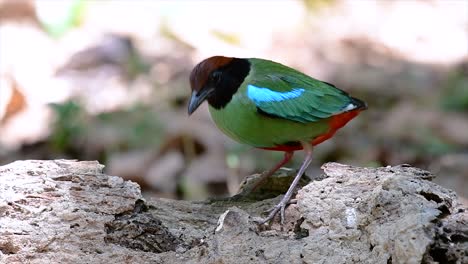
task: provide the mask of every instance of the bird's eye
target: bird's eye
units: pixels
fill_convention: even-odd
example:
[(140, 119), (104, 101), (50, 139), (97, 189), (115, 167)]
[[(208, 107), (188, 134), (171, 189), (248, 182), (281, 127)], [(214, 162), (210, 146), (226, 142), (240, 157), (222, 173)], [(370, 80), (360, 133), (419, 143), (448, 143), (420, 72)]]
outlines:
[(213, 81), (218, 82), (221, 78), (222, 73), (219, 71), (214, 71), (211, 75), (211, 77)]

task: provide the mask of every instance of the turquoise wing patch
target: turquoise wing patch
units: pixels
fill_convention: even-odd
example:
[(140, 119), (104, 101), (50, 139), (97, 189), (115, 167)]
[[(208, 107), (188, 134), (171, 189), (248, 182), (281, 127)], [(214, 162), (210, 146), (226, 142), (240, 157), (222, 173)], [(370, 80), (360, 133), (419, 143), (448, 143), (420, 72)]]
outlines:
[(254, 102), (259, 113), (272, 117), (281, 118), (303, 123), (315, 122), (349, 110), (353, 110), (352, 98), (345, 92), (329, 84), (316, 80), (304, 75), (295, 78), (294, 76), (267, 76), (270, 77), (247, 85), (247, 97)]
[(305, 89), (301, 88), (294, 88), (290, 91), (275, 91), (268, 89), (270, 88), (257, 87), (253, 85), (247, 85), (247, 94), (250, 99), (256, 103), (273, 102), (280, 102), (285, 100), (292, 99), (299, 97), (304, 93)]

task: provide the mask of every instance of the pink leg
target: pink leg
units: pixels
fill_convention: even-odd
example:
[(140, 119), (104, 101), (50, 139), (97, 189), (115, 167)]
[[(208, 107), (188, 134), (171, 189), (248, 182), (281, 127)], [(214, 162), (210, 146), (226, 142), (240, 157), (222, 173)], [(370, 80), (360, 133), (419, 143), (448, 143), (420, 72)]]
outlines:
[(284, 156), (282, 160), (269, 170), (265, 172), (261, 175), (259, 180), (255, 183), (254, 187), (252, 188), (250, 192), (254, 192), (257, 188), (263, 184), (266, 179), (272, 175), (279, 169), (288, 162), (290, 161), (294, 154), (294, 151), (284, 152)]
[(309, 165), (312, 159), (312, 151), (313, 147), (310, 143), (306, 142), (301, 142), (303, 146), (306, 153), (306, 156), (300, 169), (283, 198), (281, 199), (280, 203), (275, 206), (270, 212), (270, 214), (259, 224), (263, 224), (271, 221), (278, 212), (280, 213), (281, 224), (284, 224), (285, 208), (289, 201), (290, 201), (296, 187), (300, 179)]

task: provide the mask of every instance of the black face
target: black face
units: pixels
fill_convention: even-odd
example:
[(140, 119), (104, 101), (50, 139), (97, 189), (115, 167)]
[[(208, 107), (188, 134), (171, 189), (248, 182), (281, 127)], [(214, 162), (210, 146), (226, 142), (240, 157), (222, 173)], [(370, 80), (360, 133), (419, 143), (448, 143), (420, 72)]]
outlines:
[(203, 87), (198, 91), (193, 91), (189, 106), (189, 114), (195, 111), (204, 100), (207, 100), (210, 105), (216, 109), (224, 108), (230, 101), (250, 71), (250, 62), (246, 59), (233, 58), (230, 62), (211, 71), (211, 72), (207, 77)]

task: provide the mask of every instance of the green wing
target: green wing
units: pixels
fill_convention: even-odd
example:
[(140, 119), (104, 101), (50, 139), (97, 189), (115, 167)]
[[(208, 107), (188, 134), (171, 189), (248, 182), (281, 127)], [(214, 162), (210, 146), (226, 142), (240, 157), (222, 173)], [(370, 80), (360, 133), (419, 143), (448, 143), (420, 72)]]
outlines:
[(352, 110), (359, 107), (359, 102), (343, 91), (330, 84), (314, 79), (295, 70), (279, 64), (274, 66), (274, 73), (266, 74), (261, 74), (262, 78), (255, 79), (251, 79), (247, 86), (247, 94), (250, 100), (254, 102), (259, 112), (266, 115), (295, 121), (303, 123), (314, 122), (322, 120), (343, 112)]

